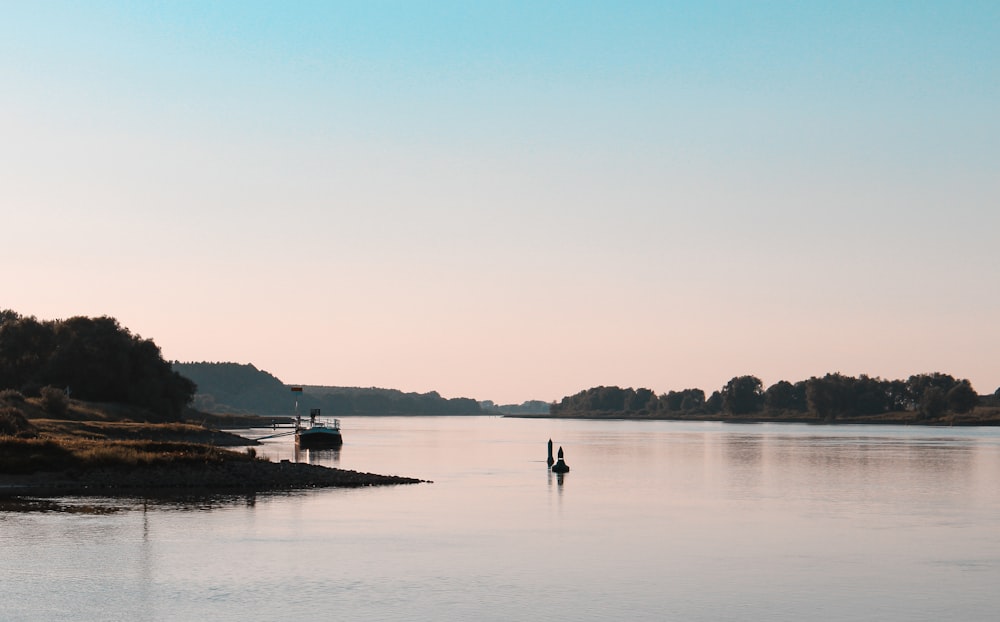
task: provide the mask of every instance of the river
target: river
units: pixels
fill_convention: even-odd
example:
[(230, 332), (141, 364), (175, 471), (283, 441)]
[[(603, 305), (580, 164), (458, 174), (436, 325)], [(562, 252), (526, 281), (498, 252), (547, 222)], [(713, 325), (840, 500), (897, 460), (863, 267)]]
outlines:
[[(57, 499), (44, 503), (0, 507), (0, 620), (284, 620), (305, 619), (422, 620), (994, 620), (1000, 601), (1000, 429), (512, 419), (495, 417), (343, 418), (345, 444), (342, 450), (296, 454), (290, 437), (268, 440), (257, 451), (273, 459), (296, 459), (349, 469), (434, 480), (418, 485), (163, 502), (137, 499)], [(564, 448), (571, 471), (560, 479), (545, 465), (547, 439)]]

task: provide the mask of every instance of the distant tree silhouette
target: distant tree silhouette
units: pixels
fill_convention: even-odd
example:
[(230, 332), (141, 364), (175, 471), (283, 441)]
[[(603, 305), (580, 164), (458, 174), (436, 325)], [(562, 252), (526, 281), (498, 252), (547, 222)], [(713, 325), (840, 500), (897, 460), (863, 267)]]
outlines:
[(783, 410), (788, 411), (805, 412), (807, 409), (806, 390), (806, 382), (800, 382), (794, 385), (788, 381), (782, 380), (770, 386), (765, 392), (764, 399), (766, 408), (770, 410), (779, 411)]
[(659, 399), (662, 410), (669, 412), (689, 412), (702, 409), (705, 403), (705, 394), (703, 390), (699, 389), (685, 389), (681, 391), (670, 391)]
[(910, 376), (907, 381), (907, 391), (909, 402), (911, 407), (924, 411), (922, 406), (926, 392), (932, 388), (939, 389), (942, 395), (946, 395), (958, 382), (950, 375), (936, 372), (931, 374), (919, 374)]
[(762, 381), (754, 376), (747, 375), (732, 378), (725, 386), (722, 391), (723, 403), (723, 410), (732, 414), (745, 414), (760, 411), (764, 403), (764, 393)]
[(942, 388), (938, 386), (929, 386), (923, 393), (919, 406), (919, 411), (922, 416), (929, 419), (938, 417), (942, 415), (946, 412), (948, 404), (946, 394)]
[(979, 401), (979, 396), (972, 387), (968, 380), (961, 380), (946, 393), (946, 398), (948, 409), (958, 414), (963, 414), (969, 412), (975, 408)]
[(723, 408), (724, 399), (721, 391), (715, 390), (705, 402), (705, 409), (706, 413), (713, 415), (721, 413)]
[(706, 400), (704, 390), (695, 388), (693, 389), (686, 389), (680, 392), (683, 396), (680, 406), (683, 412), (691, 412), (703, 408)]
[(659, 408), (659, 400), (654, 392), (645, 388), (636, 389), (613, 386), (599, 386), (565, 397), (560, 402), (552, 404), (550, 412), (555, 415), (603, 414), (607, 415), (647, 414)]

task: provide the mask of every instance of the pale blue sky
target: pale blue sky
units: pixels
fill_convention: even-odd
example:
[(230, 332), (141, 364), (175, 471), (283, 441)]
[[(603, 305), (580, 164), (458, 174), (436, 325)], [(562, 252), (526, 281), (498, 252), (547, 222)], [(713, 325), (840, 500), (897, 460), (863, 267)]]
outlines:
[(895, 378), (935, 370), (969, 378), (981, 393), (1000, 386), (1000, 273), (1000, 119), (1000, 4), (992, 2), (693, 2), (689, 3), (257, 2), (28, 2), (0, 4), (0, 197), (5, 232), (1, 305), (45, 319), (107, 314), (159, 344), (168, 359), (251, 362), (288, 382), (389, 387), (500, 401), (552, 400), (598, 384), (715, 390), (736, 374), (753, 373), (769, 383), (837, 371)]

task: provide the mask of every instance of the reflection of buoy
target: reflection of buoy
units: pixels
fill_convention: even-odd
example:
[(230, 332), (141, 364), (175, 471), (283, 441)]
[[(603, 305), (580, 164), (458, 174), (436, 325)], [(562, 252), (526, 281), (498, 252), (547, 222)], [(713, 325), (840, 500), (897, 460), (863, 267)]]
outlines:
[(547, 463), (550, 468), (555, 461), (553, 457), (553, 443), (551, 439), (549, 439), (548, 444), (548, 452)]
[(567, 473), (570, 469), (564, 461), (564, 455), (562, 447), (560, 447), (558, 453), (558, 459), (552, 467), (552, 471), (556, 473)]

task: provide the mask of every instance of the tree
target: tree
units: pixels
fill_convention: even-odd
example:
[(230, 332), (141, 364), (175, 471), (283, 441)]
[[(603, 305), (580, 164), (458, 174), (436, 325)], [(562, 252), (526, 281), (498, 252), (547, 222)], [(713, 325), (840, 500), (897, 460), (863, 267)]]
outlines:
[(931, 374), (920, 374), (910, 376), (907, 381), (907, 387), (908, 399), (913, 408), (920, 409), (924, 401), (924, 394), (931, 388), (936, 388), (940, 390), (942, 395), (946, 395), (958, 382), (950, 375), (935, 372)]
[(639, 388), (634, 391), (627, 389), (630, 393), (627, 397), (626, 404), (627, 410), (631, 412), (647, 412), (654, 409), (657, 403), (657, 396), (652, 390), (645, 388)]
[(766, 390), (764, 396), (765, 404), (768, 410), (779, 411), (784, 410), (802, 412), (807, 411), (806, 390), (806, 386), (804, 382), (799, 382), (794, 385), (787, 381), (781, 380), (770, 387)]
[(18, 313), (12, 310), (8, 309), (0, 309), (0, 325), (3, 325), (4, 323), (18, 320), (22, 317)]
[(661, 397), (661, 403), (664, 409), (669, 412), (692, 411), (703, 407), (705, 403), (705, 395), (703, 390), (695, 388), (696, 389), (686, 389), (682, 391), (671, 391)]
[(979, 401), (979, 396), (973, 388), (968, 380), (962, 379), (946, 394), (946, 400), (948, 405), (948, 409), (959, 414), (963, 414), (968, 412), (975, 408)]
[(706, 401), (705, 394), (703, 390), (696, 388), (692, 389), (686, 389), (682, 392), (683, 396), (681, 407), (682, 411), (688, 412), (697, 410), (703, 407)]
[[(48, 382), (55, 386), (70, 387), (74, 395), (84, 400), (138, 403), (128, 398), (130, 376), (137, 376), (134, 380), (147, 381), (145, 371), (131, 375), (131, 364), (135, 348), (143, 348), (144, 344), (119, 325), (117, 320), (106, 316), (97, 318), (75, 317), (52, 324), (55, 346), (46, 364), (45, 375)], [(158, 348), (154, 355), (160, 360)]]
[(709, 414), (716, 415), (722, 411), (724, 399), (721, 391), (718, 390), (713, 392), (705, 402), (705, 412)]
[(890, 411), (901, 411), (906, 410), (908, 403), (908, 394), (906, 381), (900, 380), (894, 380), (890, 381), (884, 381), (882, 387), (886, 397), (887, 409)]
[(672, 390), (663, 396), (662, 400), (665, 410), (669, 412), (676, 412), (681, 410), (684, 397), (682, 393)]
[(4, 311), (0, 325), (0, 388), (11, 388), (19, 390), (29, 395), (37, 395), (41, 387), (48, 383), (45, 377), (45, 367), (55, 348), (52, 324), (40, 322), (33, 317), (22, 317), (10, 311)]
[(722, 391), (723, 403), (723, 410), (732, 414), (745, 414), (759, 411), (764, 404), (764, 393), (762, 381), (754, 376), (747, 375), (732, 378), (725, 386)]
[(834, 419), (838, 411), (836, 404), (836, 399), (834, 383), (829, 374), (823, 378), (811, 377), (806, 384), (806, 398), (809, 411), (816, 414), (819, 418), (825, 421), (830, 421)]
[(931, 386), (924, 391), (919, 407), (919, 412), (924, 418), (931, 419), (942, 416), (946, 411), (948, 404), (945, 392), (939, 386)]
[(888, 388), (885, 382), (878, 378), (872, 378), (864, 374), (856, 379), (851, 379), (850, 385), (852, 397), (851, 404), (853, 410), (859, 415), (872, 415), (890, 411), (890, 401)]

